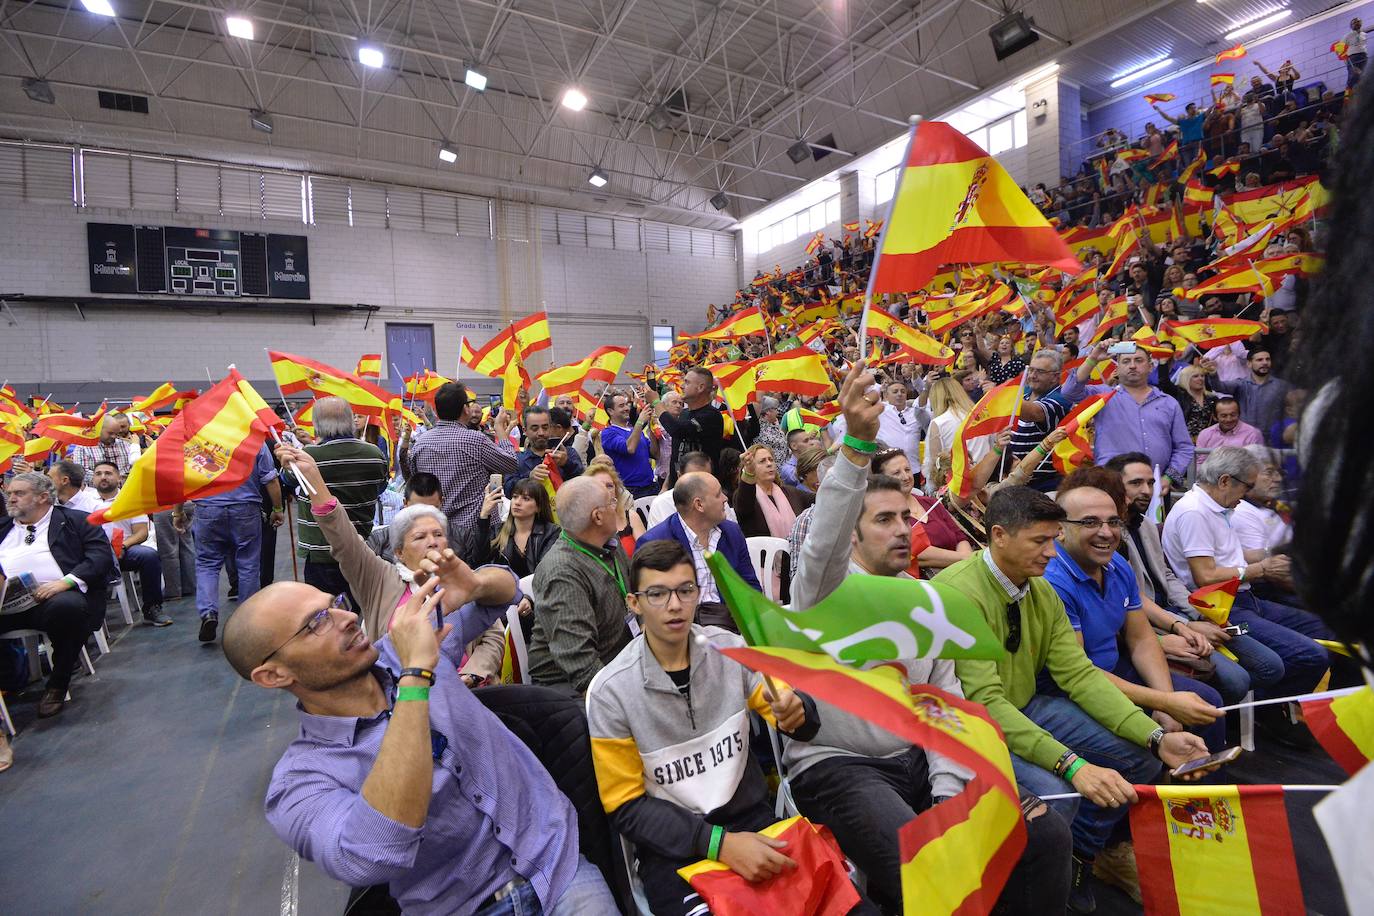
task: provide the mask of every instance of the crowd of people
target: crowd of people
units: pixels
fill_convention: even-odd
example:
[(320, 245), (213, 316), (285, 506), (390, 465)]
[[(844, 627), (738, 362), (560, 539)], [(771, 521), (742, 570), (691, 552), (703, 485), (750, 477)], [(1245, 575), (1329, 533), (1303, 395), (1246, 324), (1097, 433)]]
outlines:
[[(1140, 785), (1225, 747), (1238, 724), (1220, 708), (1244, 699), (1294, 696), (1353, 675), (1321, 642), (1337, 637), (1297, 593), (1290, 508), (1303, 471), (1294, 455), (1306, 432), (1300, 316), (1310, 309), (1308, 281), (1290, 275), (1262, 302), (1249, 293), (1189, 298), (1225, 245), (1204, 221), (1200, 236), (1150, 240), (1114, 274), (1101, 251), (1082, 250), (1102, 301), (1125, 295), (1128, 320), (1098, 336), (1095, 316), (1061, 328), (1046, 298), (1025, 294), (1022, 310), (985, 315), (944, 332), (957, 358), (938, 368), (899, 358), (880, 340), (861, 357), (857, 313), (845, 312), (805, 343), (827, 359), (836, 396), (763, 395), (741, 409), (724, 401), (709, 365), (801, 345), (795, 314), (864, 288), (877, 233), (842, 240), (795, 269), (759, 275), (726, 306), (709, 310), (708, 331), (753, 306), (769, 317), (763, 334), (722, 341), (695, 339), (633, 385), (600, 391), (609, 422), (598, 426), (566, 396), (490, 412), (463, 383), (445, 383), (432, 397), (430, 422), (385, 439), (341, 397), (320, 397), (298, 439), (262, 448), (237, 488), (126, 521), (93, 526), (86, 515), (113, 502), (148, 442), (121, 412), (105, 416), (98, 440), (34, 467), (18, 459), (6, 476), (0, 567), (12, 581), (32, 576), (32, 606), (0, 616), (0, 633), (36, 628), (53, 646), (37, 715), (58, 717), (71, 696), (73, 671), (122, 576), (136, 582), (143, 621), (160, 630), (176, 623), (168, 602), (193, 597), (202, 644), (217, 641), (240, 677), (296, 697), (301, 729), (272, 774), (266, 816), (284, 842), (350, 887), (382, 885), (406, 913), (616, 913), (616, 880), (587, 848), (588, 815), (498, 708), (512, 679), (545, 689), (541, 714), (576, 721), (587, 741), (560, 748), (594, 773), (601, 818), (630, 844), (653, 913), (702, 915), (710, 906), (677, 870), (706, 857), (757, 883), (797, 869), (786, 844), (760, 832), (775, 820), (769, 770), (784, 776), (799, 813), (827, 827), (864, 881), (854, 912), (901, 912), (900, 827), (964, 790), (968, 771), (839, 707), (770, 681), (715, 650), (745, 645), (706, 557), (719, 554), (747, 585), (799, 610), (821, 602), (850, 575), (934, 579), (970, 598), (1005, 651), (1001, 660), (897, 658), (906, 678), (981, 703), (1003, 731), (1021, 797), (1027, 844), (998, 901), (1006, 913), (1092, 912), (1099, 880), (1142, 900), (1126, 815)], [(1264, 326), (1251, 339), (1209, 349), (1133, 343), (1178, 317), (1256, 317)], [(1070, 470), (1049, 460), (1074, 406), (1097, 394), (1112, 394), (1092, 421), (1093, 460)], [(1019, 378), (1023, 397), (1007, 428), (960, 443), (957, 432), (986, 391)], [(960, 292), (959, 275), (945, 288), (877, 302), (911, 327), (930, 331), (930, 301)], [(1256, 711), (1262, 739), (1312, 749), (1312, 737), (1277, 704)], [(1235, 581), (1235, 603), (1224, 627), (1193, 608), (1194, 590)], [(1300, 77), (1287, 63), (1254, 93), (1282, 117)], [(274, 583), (277, 529), (290, 522), (301, 575)], [(1299, 226), (1269, 240), (1265, 256), (1316, 251), (1313, 233)], [(772, 569), (757, 565), (749, 538), (783, 538), (790, 547)], [(968, 451), (971, 496), (949, 488), (957, 447)], [(765, 724), (781, 735), (781, 760), (755, 739)], [(220, 630), (222, 572), (236, 606)], [(511, 672), (513, 642), (528, 645), (526, 671)], [(13, 749), (0, 736), (0, 771), (14, 766)], [(1224, 779), (1205, 767), (1184, 778)]]

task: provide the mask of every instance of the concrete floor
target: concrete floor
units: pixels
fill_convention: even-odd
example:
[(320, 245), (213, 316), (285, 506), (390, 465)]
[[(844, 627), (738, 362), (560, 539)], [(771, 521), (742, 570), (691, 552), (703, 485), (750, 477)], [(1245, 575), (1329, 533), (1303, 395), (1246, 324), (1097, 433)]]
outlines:
[[(170, 628), (124, 627), (117, 606), (111, 605), (112, 653), (96, 659), (96, 676), (76, 676), (72, 701), (58, 718), (40, 721), (34, 716), (39, 687), (6, 698), (20, 733), (14, 741), (16, 764), (0, 780), (0, 912), (37, 916), (84, 913), (139, 916), (195, 914), (343, 914), (348, 890), (297, 858), (266, 826), (261, 804), (274, 763), (296, 732), (293, 698), (242, 682), (227, 665), (217, 643), (209, 647), (197, 643), (194, 602), (183, 598), (165, 606), (177, 623)], [(1290, 794), (1286, 801), (1308, 912), (1332, 916), (1347, 913), (1324, 843), (1309, 812), (1320, 794)], [(1321, 752), (1295, 752), (1261, 739), (1262, 753), (1244, 756), (1232, 769), (1232, 779), (1244, 783), (1338, 783), (1343, 773)], [(1115, 889), (1098, 886), (1099, 914), (1139, 914), (1141, 909)], [(290, 578), (290, 561), (282, 538), (276, 564), (279, 578)], [(222, 619), (235, 607), (226, 600), (221, 606)]]

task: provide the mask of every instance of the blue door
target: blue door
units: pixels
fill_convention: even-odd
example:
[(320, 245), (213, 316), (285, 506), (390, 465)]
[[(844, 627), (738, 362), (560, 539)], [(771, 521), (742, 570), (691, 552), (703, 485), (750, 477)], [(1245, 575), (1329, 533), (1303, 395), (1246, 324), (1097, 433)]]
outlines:
[[(404, 388), (403, 379), (420, 372), (426, 368), (435, 369), (434, 331), (432, 324), (414, 324), (386, 323), (386, 356), (388, 368), (386, 388), (399, 394)], [(398, 369), (402, 376), (395, 376)]]

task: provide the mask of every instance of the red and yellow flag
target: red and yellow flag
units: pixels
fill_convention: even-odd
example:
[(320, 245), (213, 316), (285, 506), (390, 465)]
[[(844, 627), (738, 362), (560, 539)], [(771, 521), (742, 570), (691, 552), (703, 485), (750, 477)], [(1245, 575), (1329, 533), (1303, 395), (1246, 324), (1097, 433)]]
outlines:
[(512, 350), (509, 345), (513, 343), (522, 360), (537, 352), (551, 347), (551, 335), (546, 312), (540, 310), (512, 323), (475, 351), (464, 337), (460, 343), (460, 361), (480, 375), (495, 378), (504, 374)]
[(1211, 86), (1225, 85), (1229, 86), (1233, 84), (1235, 79), (1235, 74), (1227, 72), (1225, 73), (1215, 73), (1210, 76), (1210, 82)]
[(680, 334), (678, 338), (688, 340), (730, 340), (742, 337), (767, 334), (767, 329), (762, 312), (755, 306), (736, 313), (717, 327), (695, 334)]
[(1153, 93), (1144, 95), (1144, 99), (1147, 103), (1152, 104), (1163, 102), (1173, 101), (1177, 96), (1173, 93)]
[(270, 428), (285, 425), (237, 370), (230, 369), (228, 375), (179, 414), (131, 468), (126, 483), (110, 506), (88, 516), (95, 525), (150, 514), (184, 501), (233, 490), (247, 479)]
[(1230, 343), (1245, 340), (1257, 333), (1262, 333), (1268, 329), (1262, 322), (1246, 319), (1207, 318), (1183, 321), (1165, 321), (1160, 324), (1160, 334), (1180, 338), (1202, 349), (1208, 349)]
[(1252, 226), (1271, 220), (1282, 222), (1292, 220), (1307, 220), (1325, 211), (1330, 205), (1330, 194), (1315, 175), (1297, 180), (1236, 193), (1227, 199), (1227, 205), (1238, 220)]
[(824, 234), (818, 231), (808, 242), (805, 248), (805, 254), (809, 257), (814, 256), (821, 247), (824, 241)]
[(406, 398), (432, 402), (442, 386), (453, 381), (426, 368), (420, 373), (404, 379), (404, 393)]
[(268, 351), (274, 374), (283, 393), (289, 395), (310, 391), (315, 397), (338, 396), (348, 402), (356, 414), (380, 418), (398, 397), (374, 384), (337, 368), (309, 358), (279, 351)]
[[(1089, 376), (1089, 383), (1094, 384), (1107, 384), (1115, 374), (1116, 366), (1114, 360), (1105, 360), (1096, 364)], [(1087, 357), (1080, 357), (1066, 363), (1061, 378), (1061, 384), (1066, 382), (1070, 373), (1075, 372), (1085, 361)]]
[(1348, 57), (1348, 44), (1343, 40), (1338, 40), (1330, 45), (1330, 51), (1336, 54), (1339, 60), (1346, 61)]
[(1185, 183), (1184, 198), (1186, 202), (1207, 206), (1211, 205), (1215, 195), (1214, 190), (1203, 185), (1200, 181), (1189, 180)]
[(842, 409), (836, 400), (823, 405), (817, 405), (816, 409), (799, 408), (799, 413), (803, 424), (820, 428), (826, 427), (842, 414)]
[[(1192, 162), (1191, 162), (1181, 170), (1176, 183), (1187, 186), (1199, 170), (1206, 164), (1207, 155), (1204, 149), (1200, 148), (1197, 155)], [(1210, 199), (1206, 202), (1210, 203)]]
[(1120, 296), (1109, 301), (1103, 306), (1099, 322), (1089, 343), (1094, 344), (1104, 339), (1111, 330), (1126, 324), (1128, 315), (1126, 296)]
[(835, 390), (826, 367), (826, 361), (816, 352), (804, 346), (762, 357), (754, 361), (755, 373), (755, 390), (762, 391), (786, 392), (801, 396), (818, 397), (833, 395)]
[(1227, 175), (1232, 175), (1237, 174), (1240, 170), (1240, 161), (1232, 160), (1223, 163), (1211, 169), (1207, 170), (1207, 174), (1215, 178), (1219, 179), (1223, 178)]
[(1170, 357), (1175, 353), (1174, 349), (1162, 346), (1160, 341), (1152, 329), (1147, 326), (1142, 326), (1130, 338), (1135, 341), (1138, 347), (1154, 358), (1163, 358)]
[(868, 293), (907, 293), (923, 288), (943, 264), (983, 264), (1008, 261), (1054, 266), (1077, 273), (1082, 267), (1043, 215), (996, 160), (947, 123), (923, 120), (911, 128), (905, 162), (892, 203), (887, 227), (876, 252)]
[(99, 409), (90, 417), (84, 417), (74, 414), (53, 414), (44, 416), (35, 421), (33, 429), (36, 435), (47, 438), (64, 445), (96, 445), (99, 441), (100, 432), (107, 406), (103, 402)]
[(380, 379), (381, 363), (381, 354), (365, 354), (359, 358), (354, 374), (360, 378), (376, 380)]
[(129, 407), (130, 411), (150, 413), (162, 407), (172, 404), (177, 398), (179, 393), (171, 382), (166, 382), (147, 396), (131, 403)]
[(1113, 258), (1106, 272), (1108, 276), (1114, 277), (1126, 267), (1130, 258), (1139, 254), (1141, 247), (1141, 241), (1139, 236), (1134, 230), (1120, 237), (1117, 243)]
[[(1234, 46), (1215, 54), (1214, 63), (1219, 64), (1227, 60), (1231, 60), (1243, 58), (1246, 54), (1246, 49), (1244, 45), (1239, 43)], [(1216, 84), (1215, 77), (1212, 85)]]
[(1087, 397), (1076, 405), (1059, 426), (1067, 432), (1067, 438), (1054, 446), (1051, 452), (1051, 463), (1057, 472), (1065, 475), (1078, 468), (1091, 463), (1094, 459), (1094, 442), (1087, 427), (1096, 415), (1117, 392), (1112, 391)]
[(8, 471), (12, 465), (14, 457), (22, 454), (25, 442), (24, 432), (12, 425), (4, 422), (0, 422), (0, 474)]
[(953, 350), (934, 338), (911, 327), (881, 308), (874, 306), (870, 310), (867, 331), (868, 336), (878, 337), (895, 342), (911, 353), (913, 359), (919, 362), (934, 365), (950, 365), (957, 356)]
[(812, 824), (804, 818), (796, 816), (768, 826), (757, 832), (765, 836), (787, 842), (785, 854), (796, 863), (796, 868), (771, 879), (752, 884), (720, 861), (704, 859), (678, 869), (678, 873), (704, 899), (712, 916), (843, 916), (861, 901), (849, 878), (844, 858), (830, 831)]
[(858, 232), (860, 228), (860, 221), (853, 221), (851, 222), (847, 222), (843, 224), (843, 229), (847, 232)]
[(1189, 595), (1189, 604), (1207, 619), (1219, 626), (1225, 626), (1241, 581), (1237, 577), (1222, 582), (1198, 588)]
[(583, 389), (591, 382), (613, 383), (620, 371), (629, 347), (604, 346), (598, 348), (581, 360), (551, 369), (536, 376), (536, 380), (540, 383), (551, 398)]
[(1069, 299), (1065, 300), (1061, 294), (1061, 304), (1055, 314), (1056, 323), (1059, 331), (1078, 325), (1101, 309), (1101, 303), (1094, 285), (1088, 285), (1079, 290)]
[(293, 423), (295, 427), (303, 431), (308, 435), (314, 436), (313, 417), (313, 409), (318, 399), (313, 399), (308, 402), (293, 415)]
[(1139, 802), (1130, 808), (1130, 822), (1145, 911), (1153, 916), (1227, 916), (1306, 913), (1281, 786), (1135, 786)]
[(1303, 701), (1301, 705), (1306, 723), (1314, 736), (1333, 759), (1352, 777), (1374, 758), (1374, 690), (1366, 686), (1357, 691), (1343, 696)]
[(62, 447), (59, 443), (48, 437), (39, 436), (25, 441), (23, 447), (23, 459), (32, 464), (37, 464), (46, 460), (48, 456)]
[(1018, 410), (1021, 398), (1023, 377), (1019, 375), (995, 387), (981, 398), (974, 407), (965, 424), (964, 434), (969, 437), (993, 434), (1009, 426), (1013, 417)]
[[(1179, 149), (1179, 141), (1175, 139), (1165, 146), (1160, 155), (1153, 160), (1152, 168), (1177, 157)], [(1154, 203), (1154, 201), (1147, 199), (1146, 203)], [(1162, 188), (1162, 185), (1155, 185), (1156, 188)]]
[(757, 374), (755, 361), (739, 361), (735, 362), (715, 364), (707, 367), (715, 378), (721, 389), (722, 395), (731, 414), (737, 421), (747, 416), (747, 406), (757, 401), (756, 379)]

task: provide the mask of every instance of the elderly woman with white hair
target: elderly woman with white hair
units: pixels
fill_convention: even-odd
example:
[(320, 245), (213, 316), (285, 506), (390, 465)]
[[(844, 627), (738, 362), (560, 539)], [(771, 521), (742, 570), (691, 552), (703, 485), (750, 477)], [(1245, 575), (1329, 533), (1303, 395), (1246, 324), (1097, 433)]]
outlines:
[[(356, 531), (346, 513), (328, 489), (313, 458), (303, 450), (283, 445), (276, 451), (284, 466), (293, 462), (318, 493), (310, 498), (312, 515), (322, 531), (356, 601), (366, 633), (375, 641), (388, 631), (393, 614), (426, 579), (419, 566), (430, 550), (442, 551), (448, 547), (448, 518), (436, 507), (420, 504), (407, 506), (396, 513), (390, 525), (394, 563), (379, 557)], [(466, 647), (465, 657), (458, 671), (469, 688), (493, 682), (499, 677), (505, 644), (503, 625), (498, 621)]]
[(773, 454), (775, 463), (782, 464), (790, 457), (786, 436), (781, 425), (781, 404), (777, 398), (770, 396), (761, 396), (757, 406), (759, 426), (754, 442), (766, 446)]

